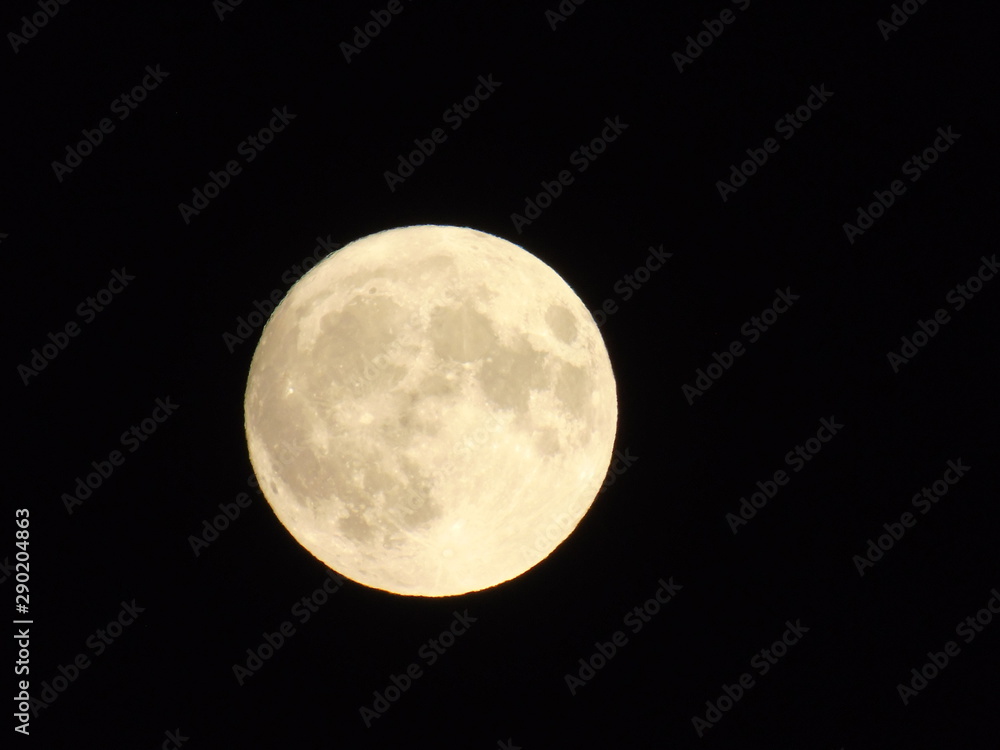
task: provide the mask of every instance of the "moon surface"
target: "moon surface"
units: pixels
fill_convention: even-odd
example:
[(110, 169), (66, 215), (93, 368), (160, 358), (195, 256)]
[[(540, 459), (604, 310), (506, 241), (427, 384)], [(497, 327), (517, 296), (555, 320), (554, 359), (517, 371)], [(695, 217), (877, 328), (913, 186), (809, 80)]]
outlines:
[(250, 459), (262, 490), (278, 519), (300, 544), (330, 568), (366, 586), (404, 595), (449, 596), (485, 589), (518, 576), (545, 558), (572, 532), (591, 505), (607, 473), (617, 428), (617, 398), (613, 371), (602, 337), (588, 309), (561, 277), (541, 260), (506, 240), (470, 228), (424, 225), (387, 230), (361, 238), (325, 258), (292, 287), (266, 323), (252, 360), (245, 396), (245, 424)]

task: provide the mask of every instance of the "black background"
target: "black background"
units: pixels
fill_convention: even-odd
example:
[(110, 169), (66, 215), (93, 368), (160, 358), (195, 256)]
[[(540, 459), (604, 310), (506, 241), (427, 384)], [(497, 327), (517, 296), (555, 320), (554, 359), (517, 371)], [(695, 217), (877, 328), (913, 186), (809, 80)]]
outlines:
[[(886, 40), (877, 25), (892, 5), (766, 2), (584, 3), (552, 29), (551, 3), (494, 4), (411, 2), (348, 64), (339, 46), (386, 4), (247, 1), (221, 17), (212, 3), (83, 3), (66, 4), (29, 42), (1, 50), (6, 104), (0, 223), (7, 304), (10, 505), (2, 591), (14, 599), (14, 507), (30, 509), (31, 694), (37, 699), (79, 652), (91, 663), (33, 716), (25, 746), (154, 748), (178, 728), (188, 747), (498, 748), (515, 747), (996, 748), (1000, 625), (991, 623), (966, 646), (955, 625), (984, 607), (1000, 580), (996, 550), (996, 279), (957, 312), (945, 297), (995, 250), (995, 166), (985, 156), (996, 128), (988, 73), (996, 36), (983, 4), (930, 0)], [(295, 542), (253, 490), (243, 430), (242, 394), (258, 331), (230, 351), (223, 339), (324, 238), (342, 244), (383, 229), (421, 223), (467, 225), (521, 244), (560, 273), (593, 311), (610, 297), (619, 307), (601, 327), (615, 369), (620, 411), (616, 446), (638, 458), (595, 503), (574, 534), (537, 568), (494, 589), (446, 600), (398, 597), (348, 582), (303, 625), (291, 607), (322, 584), (328, 570)], [(831, 416), (842, 430), (734, 536), (725, 517)], [(853, 558), (958, 458), (972, 469), (863, 576)], [(384, 174), (489, 74), (502, 85), (404, 183), (389, 190)], [(721, 200), (716, 184), (775, 132), (775, 123), (823, 84), (834, 95), (737, 192)], [(775, 297), (786, 287), (800, 299), (691, 405), (681, 392)], [(67, 512), (64, 496), (167, 396), (180, 407), (88, 498)], [(20, 369), (123, 266), (135, 279), (26, 385)], [(961, 654), (905, 706), (896, 689), (949, 640), (960, 641)], [(368, 729), (358, 711), (413, 661), (424, 674)], [(691, 721), (746, 671), (757, 683), (700, 739)], [(853, 244), (842, 228), (896, 178), (908, 190)], [(895, 374), (886, 356), (941, 307), (952, 319)], [(232, 158), (244, 171), (187, 223), (177, 208)], [(520, 233), (510, 218), (564, 168), (575, 172), (573, 183)], [(241, 686), (232, 669), (287, 619), (296, 633)], [(619, 629), (629, 642), (574, 695), (564, 679)], [(192, 553), (191, 536), (244, 490), (254, 501), (205, 549)], [(672, 56), (728, 6), (736, 20), (680, 73)], [(58, 180), (52, 166), (105, 116), (116, 126), (78, 167)], [(764, 677), (749, 666), (753, 655), (782, 636), (789, 619), (809, 631)], [(249, 164), (236, 149), (284, 106), (296, 118)], [(417, 653), (465, 609), (477, 621), (431, 667)], [(629, 127), (583, 173), (569, 156), (617, 117)], [(670, 576), (683, 589), (636, 634), (622, 624)], [(950, 126), (961, 138), (915, 183), (901, 169)], [(673, 257), (625, 301), (614, 285), (661, 245)], [(87, 641), (132, 599), (144, 612), (99, 656)], [(124, 121), (110, 107), (158, 64), (168, 75)], [(38, 5), (18, 0), (0, 13), (0, 30), (16, 33)]]

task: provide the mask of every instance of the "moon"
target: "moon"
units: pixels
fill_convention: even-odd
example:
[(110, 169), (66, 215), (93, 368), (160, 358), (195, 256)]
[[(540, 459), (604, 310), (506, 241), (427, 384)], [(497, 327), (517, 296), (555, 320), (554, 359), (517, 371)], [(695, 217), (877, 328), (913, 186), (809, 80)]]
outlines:
[(244, 401), (247, 448), (260, 487), (279, 521), (304, 548), (330, 568), (363, 585), (401, 595), (442, 597), (482, 590), (517, 577), (540, 562), (568, 537), (592, 505), (608, 470), (617, 426), (617, 395), (611, 363), (597, 325), (583, 302), (557, 273), (534, 255), (499, 237), (464, 227), (423, 225), (386, 230), (357, 240), (325, 258), (296, 282), (268, 319), (251, 362)]

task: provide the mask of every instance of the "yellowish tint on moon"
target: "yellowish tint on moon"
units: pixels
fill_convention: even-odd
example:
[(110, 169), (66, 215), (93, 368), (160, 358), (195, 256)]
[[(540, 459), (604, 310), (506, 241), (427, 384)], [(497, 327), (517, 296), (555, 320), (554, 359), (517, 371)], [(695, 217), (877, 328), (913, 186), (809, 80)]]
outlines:
[[(399, 594), (445, 597), (483, 589), (514, 578), (540, 562), (571, 533), (593, 502), (609, 466), (617, 425), (617, 397), (610, 360), (596, 324), (582, 301), (550, 267), (513, 243), (469, 228), (426, 225), (388, 230), (359, 239), (324, 259), (293, 286), (267, 322), (252, 360), (245, 397), (245, 421), (250, 458), (261, 488), (278, 518), (299, 543), (330, 568), (361, 584)], [(557, 517), (564, 535), (539, 542), (539, 529), (550, 529)]]

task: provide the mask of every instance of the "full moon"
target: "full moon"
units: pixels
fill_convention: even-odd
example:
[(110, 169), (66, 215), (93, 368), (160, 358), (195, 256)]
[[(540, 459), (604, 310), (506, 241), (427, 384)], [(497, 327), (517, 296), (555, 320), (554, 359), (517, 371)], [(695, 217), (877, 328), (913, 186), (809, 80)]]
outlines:
[(325, 258), (298, 281), (272, 313), (253, 356), (245, 394), (245, 426), (250, 459), (262, 491), (280, 522), (304, 548), (332, 569), (361, 584), (397, 594), (440, 597), (481, 590), (515, 578), (545, 559), (574, 529), (593, 503), (609, 467), (617, 426), (617, 397), (612, 367), (597, 325), (583, 302), (554, 270), (526, 250), (495, 236), (463, 227), (420, 225), (387, 230), (361, 238)]

